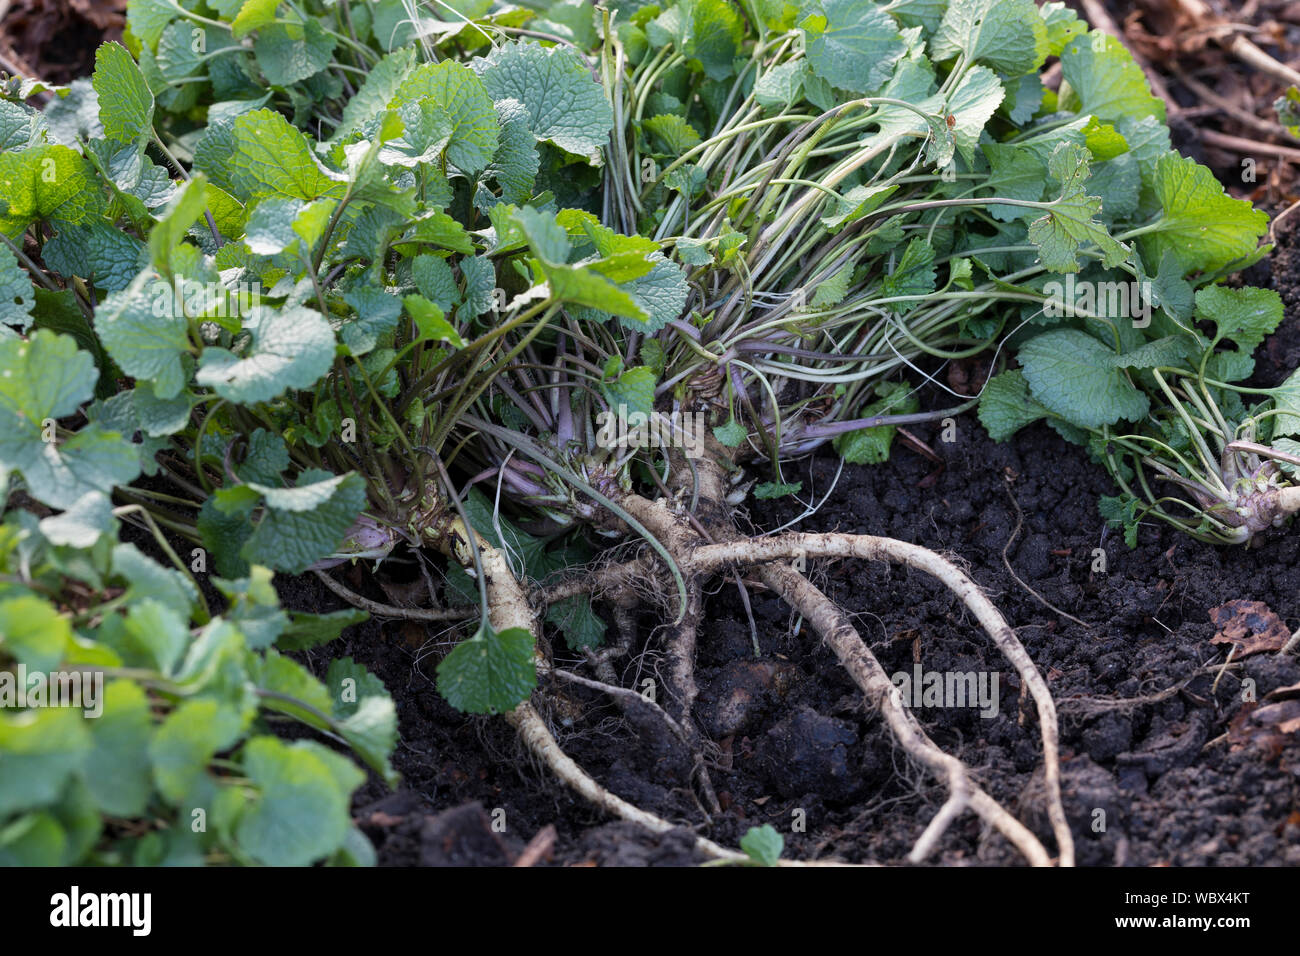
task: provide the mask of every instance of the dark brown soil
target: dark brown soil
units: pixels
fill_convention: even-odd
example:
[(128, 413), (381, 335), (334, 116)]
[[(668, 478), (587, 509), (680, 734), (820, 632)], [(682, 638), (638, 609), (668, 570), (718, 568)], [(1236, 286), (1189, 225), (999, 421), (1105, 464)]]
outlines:
[(89, 75), (93, 69), (95, 52), (102, 41), (121, 39), (125, 21), (126, 0), (12, 0), (7, 4), (1, 2), (0, 36), (0, 69), (40, 79), (48, 83), (64, 84)]

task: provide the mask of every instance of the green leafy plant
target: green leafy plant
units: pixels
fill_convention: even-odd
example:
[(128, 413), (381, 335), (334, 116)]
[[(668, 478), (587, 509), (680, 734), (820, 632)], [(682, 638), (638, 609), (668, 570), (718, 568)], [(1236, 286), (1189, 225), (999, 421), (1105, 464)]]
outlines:
[[(354, 617), (291, 620), (276, 608), (267, 567), (292, 573), (355, 557), (383, 558), (400, 541), (453, 553), (457, 520), (436, 474), (458, 413), (477, 400), (522, 326), (539, 317), (534, 336), (567, 298), (617, 293), (594, 267), (555, 264), (556, 291), (516, 268), (492, 226), (492, 207), (532, 196), (539, 155), (551, 138), (580, 150), (584, 141), (554, 129), (542, 94), (564, 96), (573, 61), (508, 45), (477, 72), (460, 63), (413, 64), (366, 127), (325, 147), (264, 106), (211, 111), (187, 169), (160, 133), (162, 92), (122, 47), (108, 43), (96, 57), (94, 122), (70, 133), (55, 122), (67, 98), (43, 116), (19, 101), (36, 88), (23, 87), (0, 110), (19, 132), (6, 137), (3, 276), (6, 298), (0, 355), (4, 371), (0, 483), (18, 521), (35, 511), (87, 548), (115, 513), (155, 529), (159, 548), (187, 539), (199, 564), (211, 561), (233, 603), (225, 622), (178, 605), (177, 654), (219, 639), (233, 660), (214, 672), (242, 707), (202, 714), (192, 700), (214, 674), (175, 671), (172, 664), (102, 655), (111, 680), (123, 666), (158, 718), (181, 752), (138, 763), (143, 774), (182, 773), (221, 799), (220, 837), (185, 841), (181, 821), (150, 801), (149, 848), (103, 859), (148, 861), (174, 852), (177, 858), (291, 863), (320, 859), (342, 848), (364, 860), (355, 832), (335, 832), (361, 776), (315, 744), (286, 745), (249, 729), (260, 710), (286, 713), (350, 745), (385, 775), (396, 722), (381, 687), (345, 661), (326, 682), (349, 684), (348, 701), (269, 647), (281, 634), (297, 650), (311, 634), (332, 636)], [(21, 818), (11, 833), (16, 859), (78, 862), (101, 841), (56, 849), (48, 820)], [(121, 574), (101, 556), (99, 565), (54, 568), (54, 582), (76, 589), (88, 572), (97, 589), (114, 587)], [(518, 701), (461, 694), (464, 709), (502, 709)], [(192, 795), (178, 783), (157, 784), (176, 814)], [(104, 627), (118, 633), (117, 608), (143, 599), (130, 593), (105, 605)], [(30, 587), (31, 547), (22, 554), (17, 582)], [(330, 787), (293, 783), (319, 773), (332, 775)], [(22, 731), (24, 746), (41, 747), (45, 731)], [(208, 749), (183, 735), (221, 732)], [(467, 645), (510, 637), (487, 630)], [(45, 803), (14, 807), (37, 814)]]
[[(612, 215), (660, 239), (688, 269), (691, 317), (656, 337), (666, 382), (685, 407), (711, 406), (721, 442), (776, 461), (830, 439), (849, 462), (878, 461), (889, 453), (890, 424), (950, 415), (955, 408), (922, 414), (882, 378), (925, 357), (958, 360), (1006, 337), (1021, 367), (995, 379), (981, 400), (981, 418), (999, 440), (1042, 413), (1077, 441), (1091, 428), (1109, 437), (1122, 422), (1179, 421), (1155, 366), (1200, 370), (1230, 344), (1247, 355), (1208, 364), (1209, 387), (1232, 392), (1251, 372), (1247, 354), (1281, 317), (1277, 307), (1247, 317), (1215, 283), (1264, 256), (1265, 215), (1226, 195), (1209, 171), (1171, 150), (1160, 104), (1120, 43), (1086, 27), (1064, 5), (971, 1), (924, 9), (894, 4), (887, 12), (865, 0), (769, 11), (702, 2), (635, 11), (605, 53), (606, 84), (619, 94), (620, 158), (606, 177)], [(1243, 540), (1286, 512), (1234, 497), (1278, 491), (1279, 470), (1234, 450), (1213, 468), (1223, 477), (1194, 480), (1228, 528), (1209, 532), (1217, 540)], [(1201, 410), (1230, 445), (1237, 429), (1253, 433), (1240, 402), (1230, 399), (1223, 415)], [(1038, 73), (1054, 56), (1064, 78), (1058, 90), (1044, 88)], [(1133, 462), (1100, 455), (1128, 493)], [(1200, 528), (1200, 504), (1178, 519), (1179, 526)], [(1197, 331), (1197, 323), (1219, 322), (1217, 336)], [(1226, 487), (1250, 475), (1256, 491)], [(1192, 479), (1170, 459), (1159, 464)], [(1144, 488), (1145, 507), (1158, 497)]]
[(1287, 413), (1296, 407), (1296, 375), (1272, 390), (1235, 385), (1254, 371), (1253, 351), (1283, 318), (1278, 294), (1267, 290), (1206, 285), (1194, 293), (1185, 286), (1186, 313), (1179, 317), (1171, 300), (1162, 307), (1160, 335), (1134, 335), (1126, 349), (1119, 339), (1110, 347), (1073, 324), (1034, 336), (1019, 347), (1020, 368), (990, 380), (979, 413), (993, 437), (1002, 439), (1032, 421), (1044, 420), (1070, 440), (1087, 445), (1095, 459), (1104, 463), (1123, 491), (1101, 501), (1102, 514), (1135, 546), (1140, 522), (1147, 517), (1159, 518), (1196, 537), (1216, 543), (1242, 543), (1283, 522), (1300, 507), (1300, 494), (1290, 484), (1290, 474), (1297, 462), (1297, 419)]
[[(5, 156), (40, 195), (48, 157), (55, 157), (55, 185), (72, 176), (78, 203), (67, 206), (64, 191), (9, 211), (11, 259), (0, 263), (16, 304), (9, 314), (13, 364), (21, 377), (63, 381), (67, 387), (17, 396), (15, 440), (1, 461), (17, 483), (50, 507), (66, 507), (91, 490), (148, 508), (158, 523), (211, 553), (217, 572), (237, 578), (255, 564), (295, 574), (359, 558), (383, 560), (397, 548), (430, 548), (472, 565), (470, 540), (501, 525), (496, 514), (468, 529), (446, 473), (476, 456), (461, 418), (500, 395), (486, 391), (503, 370), (530, 363), (566, 309), (636, 324), (650, 320), (649, 310), (624, 289), (655, 268), (677, 271), (646, 241), (613, 235), (580, 209), (555, 212), (555, 196), (541, 184), (545, 168), (585, 169), (600, 161), (612, 118), (608, 104), (577, 54), (528, 42), (503, 42), (470, 63), (410, 61), (400, 75), (378, 68), (361, 83), (356, 127), (322, 144), (266, 106), (209, 107), (207, 126), (191, 138), (193, 164), (185, 169), (159, 131), (162, 95), (120, 45), (101, 47), (93, 78), (101, 135), (58, 142), (63, 132), (19, 102), (3, 104), (32, 134)], [(68, 418), (90, 399), (93, 365), (130, 386), (88, 405), (80, 428), (50, 443), (40, 423)], [(598, 632), (586, 598), (575, 597), (553, 614), (576, 639)], [(508, 709), (500, 692), (448, 693), (460, 707), (474, 711)], [(510, 702), (517, 703), (532, 685), (531, 654), (514, 654)], [(125, 163), (152, 186), (143, 200), (113, 171)], [(183, 175), (179, 185), (149, 161), (155, 150)], [(497, 636), (486, 626), (448, 668)], [(47, 323), (78, 336), (88, 350), (49, 336)], [(571, 246), (590, 232), (606, 246), (597, 254)], [(537, 484), (521, 474), (509, 488), (525, 497)], [(142, 471), (174, 486), (132, 482)]]
[[(193, 576), (143, 510), (132, 505), (115, 508), (100, 492), (88, 492), (66, 511), (40, 518), (38, 509), (10, 508), (0, 524), (0, 860), (4, 865), (173, 864), (221, 863), (295, 865), (322, 862), (364, 866), (375, 858), (368, 841), (351, 823), (350, 796), (367, 774), (339, 748), (305, 737), (289, 744), (272, 733), (281, 721), (307, 726), (391, 782), (396, 779), (389, 762), (397, 731), (394, 705), (379, 681), (350, 659), (335, 661), (322, 681), (284, 653), (329, 641), (358, 619), (356, 611), (322, 615), (281, 611), (267, 568), (254, 567), (240, 580), (211, 579), (227, 604), (223, 613), (213, 617)], [(160, 564), (119, 534), (122, 524), (142, 519), (175, 566)]]

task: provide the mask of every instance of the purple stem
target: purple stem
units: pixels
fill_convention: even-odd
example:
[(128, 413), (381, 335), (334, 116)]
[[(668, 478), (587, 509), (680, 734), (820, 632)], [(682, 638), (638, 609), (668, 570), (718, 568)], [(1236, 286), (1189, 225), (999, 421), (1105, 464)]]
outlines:
[(744, 388), (742, 372), (731, 362), (724, 362), (725, 367), (732, 380), (732, 385), (737, 395), (741, 395), (746, 394)]
[(507, 469), (514, 469), (528, 473), (540, 478), (545, 478), (546, 474), (545, 470), (531, 461), (514, 458), (506, 465)]
[(823, 438), (815, 438), (817, 439), (803, 440), (790, 444), (783, 442), (780, 448), (781, 455), (800, 456), (806, 454), (826, 443), (827, 439)]
[(558, 446), (563, 447), (569, 442), (574, 440), (576, 433), (576, 427), (568, 388), (563, 388), (559, 390), (558, 413), (555, 417), (555, 432)]
[(698, 343), (701, 339), (701, 333), (699, 329), (692, 325), (680, 320), (671, 320), (666, 324), (671, 327), (686, 334)]
[(548, 493), (544, 487), (517, 474), (508, 467), (503, 472), (503, 481), (515, 494), (524, 495), (540, 496)]
[(513, 468), (514, 462), (501, 469), (495, 467), (484, 470), (473, 477), (466, 483), (466, 488), (500, 474), (503, 482), (513, 494), (526, 495), (541, 495), (547, 493), (545, 488), (515, 472)]

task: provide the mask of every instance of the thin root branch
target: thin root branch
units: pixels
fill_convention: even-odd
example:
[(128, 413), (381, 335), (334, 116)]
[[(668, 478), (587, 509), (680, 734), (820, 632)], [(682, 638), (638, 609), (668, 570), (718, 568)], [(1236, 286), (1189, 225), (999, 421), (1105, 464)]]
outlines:
[[(619, 703), (620, 707), (639, 707), (646, 708), (657, 714), (676, 737), (685, 744), (688, 736), (681, 725), (659, 705), (633, 690), (610, 683), (590, 679), (566, 670), (552, 669), (549, 673), (556, 678), (603, 693)], [(539, 666), (539, 674), (543, 670)]]
[[(966, 800), (979, 816), (1004, 835), (1031, 864), (1037, 866), (1051, 866), (1050, 857), (1038, 838), (991, 797), (971, 781), (964, 763), (937, 747), (902, 702), (899, 693), (843, 611), (823, 593), (790, 567), (779, 563), (769, 563), (759, 571), (763, 580), (801, 613), (827, 643), (872, 705), (882, 713), (895, 738), (905, 751), (947, 782), (952, 799)], [(943, 832), (932, 823), (918, 843), (919, 850), (928, 851)], [(942, 813), (938, 819), (941, 828), (949, 825), (957, 813)], [(1062, 863), (1072, 856), (1072, 844), (1062, 849)]]
[[(601, 786), (564, 752), (530, 702), (525, 702), (507, 715), (507, 719), (517, 729), (524, 744), (558, 779), (580, 796), (607, 813), (641, 826), (655, 833), (664, 833), (676, 828), (674, 824), (628, 803)], [(742, 861), (748, 858), (744, 854), (727, 849), (701, 836), (695, 836), (696, 847), (713, 859)]]
[(908, 857), (909, 862), (921, 863), (932, 853), (939, 839), (952, 823), (969, 805), (969, 793), (962, 791), (954, 791), (940, 808), (916, 842)]
[(1017, 538), (1024, 522), (1024, 514), (1008, 482), (1005, 487), (1017, 515), (1016, 525), (1003, 548), (1001, 554), (1004, 565), (1011, 576), (1016, 582), (1037, 600), (1055, 613), (1076, 623), (1089, 630), (1090, 625), (1078, 618), (1056, 607), (1022, 579), (1016, 572), (1009, 559), (1009, 549)]
[[(961, 599), (1016, 670), (1035, 701), (1044, 749), (1044, 777), (1048, 794), (1047, 812), (1057, 841), (1062, 865), (1073, 865), (1073, 843), (1061, 800), (1057, 715), (1048, 687), (1025, 649), (999, 611), (970, 578), (954, 564), (934, 552), (907, 542), (868, 535), (791, 533), (767, 538), (734, 541), (698, 547), (690, 556), (692, 570), (716, 569), (791, 559), (799, 555), (814, 558), (858, 558), (904, 564), (935, 577)], [(859, 664), (855, 679), (861, 681), (878, 672), (886, 687), (877, 689), (886, 696), (892, 686), (846, 616), (819, 591), (785, 565), (768, 564), (762, 570), (763, 580), (780, 591), (830, 643), (829, 633), (834, 632), (846, 651), (856, 644), (869, 659), (874, 670)], [(982, 815), (997, 805), (976, 789), (971, 804)], [(926, 762), (937, 770), (941, 766), (951, 775), (951, 767)], [(928, 742), (917, 725), (916, 731)], [(1025, 835), (1029, 832), (1016, 822)]]
[(406, 608), (375, 601), (353, 591), (323, 571), (316, 569), (315, 574), (329, 590), (353, 606), (382, 618), (433, 622), (459, 621), (471, 619), (479, 615), (479, 609), (471, 607), (443, 608)]
[[(652, 573), (652, 565), (644, 559), (635, 559), (624, 563), (598, 568), (586, 575), (565, 580), (551, 586), (534, 589), (527, 597), (534, 606), (546, 607), (570, 597), (628, 588), (632, 582), (643, 579)], [(315, 574), (333, 593), (353, 606), (382, 618), (431, 622), (466, 621), (478, 617), (481, 611), (478, 607), (466, 605), (443, 608), (417, 608), (403, 607), (373, 600), (357, 593), (323, 571), (315, 570)]]

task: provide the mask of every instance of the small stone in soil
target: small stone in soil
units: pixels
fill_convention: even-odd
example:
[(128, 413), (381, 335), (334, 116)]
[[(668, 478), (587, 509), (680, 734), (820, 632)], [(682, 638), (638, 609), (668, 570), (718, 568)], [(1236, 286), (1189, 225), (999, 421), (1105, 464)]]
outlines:
[(771, 785), (783, 796), (789, 798), (813, 792), (828, 800), (848, 800), (861, 789), (861, 779), (852, 755), (859, 741), (854, 727), (846, 721), (824, 716), (804, 706), (770, 729), (759, 742), (758, 753), (760, 764)]

